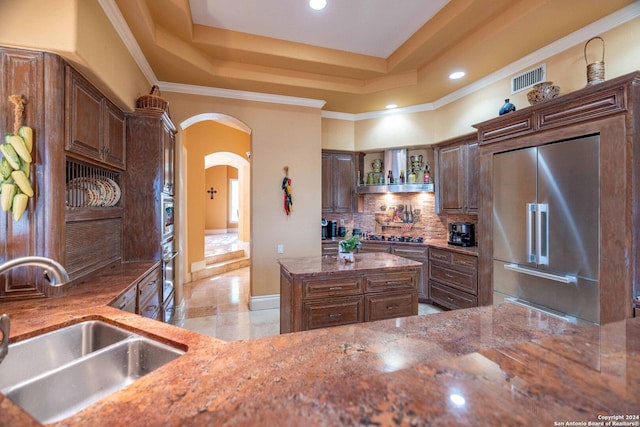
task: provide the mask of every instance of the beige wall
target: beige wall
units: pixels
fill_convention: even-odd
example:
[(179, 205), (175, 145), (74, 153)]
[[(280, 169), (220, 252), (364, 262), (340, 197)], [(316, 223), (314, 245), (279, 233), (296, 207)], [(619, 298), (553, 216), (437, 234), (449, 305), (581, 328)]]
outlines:
[(0, 27), (0, 45), (34, 49), (56, 53), (68, 60), (108, 97), (121, 108), (126, 111), (132, 111), (139, 96), (149, 93), (151, 86), (129, 53), (128, 50), (111, 24), (97, 0), (1, 0), (0, 5), (0, 16), (2, 20)]
[[(178, 144), (185, 148), (184, 152), (185, 166), (177, 170), (185, 179), (182, 193), (188, 202), (188, 209), (180, 210), (185, 221), (182, 228), (186, 231), (186, 249), (182, 262), (186, 272), (190, 271), (192, 263), (204, 261), (204, 239), (205, 229), (212, 228), (217, 229), (226, 228), (227, 176), (227, 167), (213, 167), (205, 170), (205, 156), (212, 153), (219, 152), (231, 153), (243, 156), (250, 150), (250, 138), (247, 133), (214, 121), (207, 120), (195, 123), (181, 133), (182, 139), (178, 136)], [(209, 208), (213, 208), (222, 218), (220, 224), (208, 228), (206, 221)], [(218, 192), (212, 201), (207, 191), (213, 185)], [(206, 176), (208, 172), (218, 168), (219, 173), (212, 172), (209, 180)], [(173, 120), (180, 123), (174, 115)]]
[[(511, 76), (435, 110), (408, 114), (389, 114), (384, 117), (354, 122), (334, 119), (323, 119), (322, 148), (337, 148), (348, 149), (352, 144), (356, 151), (374, 151), (381, 147), (408, 147), (434, 144), (448, 139), (475, 131), (472, 125), (495, 117), (507, 97), (519, 110), (529, 106), (525, 91), (510, 95)], [(635, 19), (600, 35), (605, 41), (606, 48), (605, 57), (606, 80), (640, 69), (640, 19)], [(545, 60), (547, 71), (547, 79), (560, 86), (562, 95), (584, 87), (586, 83), (586, 65), (584, 57), (584, 42)], [(534, 66), (523, 68), (520, 72), (530, 70)], [(353, 141), (348, 140), (352, 133)], [(598, 44), (593, 46), (597, 52)], [(353, 133), (349, 127), (354, 126)]]
[[(171, 105), (172, 117), (178, 125), (185, 120), (200, 114), (217, 113), (234, 117), (251, 128), (251, 295), (256, 296), (279, 294), (279, 267), (276, 259), (284, 257), (320, 255), (321, 249), (319, 227), (321, 216), (321, 200), (319, 196), (321, 189), (321, 126), (320, 111), (316, 109), (283, 106), (264, 103), (240, 101), (174, 93), (165, 93)], [(204, 169), (191, 166), (192, 158), (198, 159), (205, 155), (207, 150), (200, 147), (208, 132), (200, 131), (197, 135), (194, 129), (203, 127), (203, 121), (178, 132), (178, 145), (184, 144), (187, 160), (180, 168), (186, 177), (186, 190), (182, 194), (179, 207), (185, 216), (189, 239), (189, 259), (198, 259), (191, 245), (204, 245), (192, 233), (191, 229), (199, 224), (204, 225), (203, 207), (192, 201), (192, 182), (204, 182)], [(285, 166), (289, 166), (289, 176), (292, 180), (292, 187), (294, 210), (290, 216), (286, 216), (283, 209), (283, 191), (281, 187)], [(284, 254), (276, 254), (278, 244), (284, 245)]]
[[(223, 232), (230, 227), (228, 210), (229, 204), (229, 179), (233, 178), (237, 178), (237, 169), (224, 166), (215, 166), (206, 169), (205, 176), (205, 190), (209, 190), (212, 186), (216, 192), (212, 200), (209, 193), (205, 193), (208, 200), (205, 204), (206, 209), (205, 214), (205, 229), (219, 232)], [(236, 228), (238, 224), (233, 224), (232, 227)]]

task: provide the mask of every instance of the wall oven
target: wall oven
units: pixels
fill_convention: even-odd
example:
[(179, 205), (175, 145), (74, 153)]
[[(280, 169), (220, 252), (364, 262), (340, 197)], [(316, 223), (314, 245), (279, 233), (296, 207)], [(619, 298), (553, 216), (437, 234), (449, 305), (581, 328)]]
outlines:
[(174, 202), (173, 198), (165, 194), (162, 194), (162, 240), (167, 241), (173, 237), (174, 225)]

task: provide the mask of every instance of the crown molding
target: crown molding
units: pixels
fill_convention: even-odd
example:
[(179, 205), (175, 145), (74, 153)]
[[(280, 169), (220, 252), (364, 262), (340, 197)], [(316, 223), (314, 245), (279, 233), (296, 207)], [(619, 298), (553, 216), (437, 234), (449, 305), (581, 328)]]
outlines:
[(313, 99), (252, 92), (217, 88), (204, 86), (199, 86), (182, 84), (167, 82), (159, 82), (158, 85), (163, 91), (174, 92), (187, 94), (207, 96), (240, 100), (290, 105), (320, 109), (325, 105), (326, 101)]
[[(445, 96), (432, 103), (420, 104), (402, 108), (353, 114), (330, 111), (321, 111), (322, 118), (356, 121), (373, 119), (400, 113), (404, 114), (431, 111), (453, 102), (525, 69), (545, 61), (549, 58), (591, 38), (595, 35), (605, 32), (640, 16), (640, 1), (637, 1), (540, 49), (501, 69), (475, 82)], [(125, 21), (114, 0), (97, 0), (137, 64), (149, 82), (158, 86), (163, 90), (173, 92), (268, 103), (291, 105), (321, 109), (327, 102), (320, 100), (225, 89), (211, 87), (186, 85), (167, 82), (159, 82)]]
[(98, 2), (107, 16), (111, 23), (147, 80), (153, 85), (157, 84), (157, 78), (143, 53), (114, 0), (98, 0)]
[(321, 111), (322, 118), (356, 121), (380, 118), (393, 113), (414, 113), (435, 110), (493, 84), (512, 75), (545, 61), (550, 57), (560, 53), (597, 35), (612, 29), (640, 16), (640, 2), (636, 2), (611, 14), (568, 35), (477, 81), (445, 96), (432, 103), (421, 104), (403, 108), (354, 114), (326, 111)]

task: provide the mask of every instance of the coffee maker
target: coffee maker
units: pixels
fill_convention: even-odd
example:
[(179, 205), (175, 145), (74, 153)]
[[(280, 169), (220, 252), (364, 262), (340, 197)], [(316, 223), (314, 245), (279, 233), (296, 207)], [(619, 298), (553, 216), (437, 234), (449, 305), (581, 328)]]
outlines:
[(475, 225), (471, 223), (459, 222), (454, 222), (449, 224), (449, 237), (448, 244), (465, 247), (475, 246)]

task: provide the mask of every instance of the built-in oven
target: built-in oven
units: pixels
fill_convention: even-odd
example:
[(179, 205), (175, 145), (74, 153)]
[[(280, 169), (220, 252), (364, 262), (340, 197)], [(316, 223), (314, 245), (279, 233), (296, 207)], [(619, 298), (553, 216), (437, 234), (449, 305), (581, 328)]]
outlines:
[(173, 198), (163, 193), (162, 196), (162, 240), (167, 241), (173, 237), (174, 225), (174, 202)]

